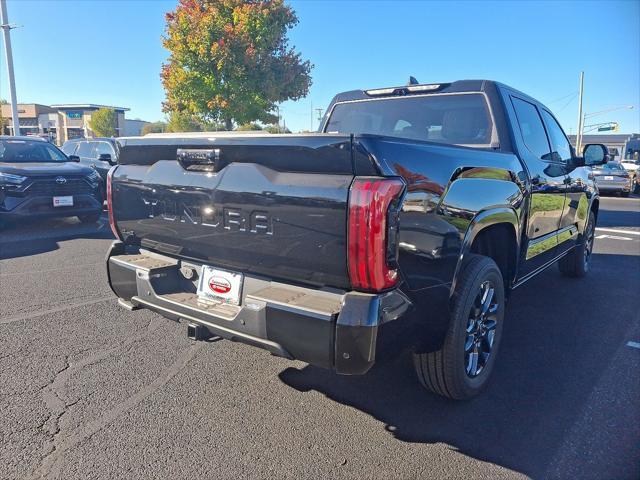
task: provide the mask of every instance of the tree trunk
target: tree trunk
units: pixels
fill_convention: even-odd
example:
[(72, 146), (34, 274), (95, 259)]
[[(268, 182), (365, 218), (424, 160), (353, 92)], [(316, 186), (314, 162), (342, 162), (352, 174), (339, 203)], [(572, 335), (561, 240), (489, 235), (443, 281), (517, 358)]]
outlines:
[(227, 118), (226, 120), (225, 118), (225, 127), (227, 131), (231, 131), (233, 128), (233, 122), (231, 118)]

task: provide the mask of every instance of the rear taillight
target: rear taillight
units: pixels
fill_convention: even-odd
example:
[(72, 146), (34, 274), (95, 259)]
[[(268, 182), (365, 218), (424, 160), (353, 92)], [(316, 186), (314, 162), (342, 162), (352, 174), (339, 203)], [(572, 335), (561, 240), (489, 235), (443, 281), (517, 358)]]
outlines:
[(405, 185), (400, 178), (356, 177), (351, 186), (349, 199), (348, 236), (348, 263), (350, 279), (353, 289), (368, 291), (381, 291), (395, 286), (399, 280), (396, 262), (397, 250), (397, 216), (400, 197)]
[(116, 165), (109, 170), (107, 177), (107, 184), (106, 189), (107, 203), (109, 222), (113, 235), (118, 239), (122, 239), (115, 223), (115, 219), (113, 210), (112, 189), (112, 177), (115, 170), (117, 167)]

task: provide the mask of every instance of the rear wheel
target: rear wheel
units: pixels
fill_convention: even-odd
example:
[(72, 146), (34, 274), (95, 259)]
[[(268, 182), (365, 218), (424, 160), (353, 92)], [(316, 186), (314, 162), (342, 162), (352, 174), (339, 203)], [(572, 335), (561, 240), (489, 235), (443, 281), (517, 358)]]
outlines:
[(595, 227), (595, 216), (592, 210), (589, 214), (588, 222), (581, 240), (568, 255), (559, 260), (558, 264), (560, 272), (565, 276), (576, 277), (583, 277), (589, 272), (592, 252), (594, 243)]
[(101, 214), (99, 213), (94, 213), (96, 214), (82, 215), (78, 216), (78, 217), (82, 223), (97, 223), (100, 218)]
[(480, 393), (486, 385), (492, 371), (501, 337), (504, 315), (504, 294), (503, 277), (496, 263), (490, 258), (478, 255), (472, 255), (465, 264), (458, 279), (448, 332), (441, 350), (422, 354), (414, 354), (414, 363), (419, 380), (428, 389), (440, 395), (453, 399), (468, 399)]

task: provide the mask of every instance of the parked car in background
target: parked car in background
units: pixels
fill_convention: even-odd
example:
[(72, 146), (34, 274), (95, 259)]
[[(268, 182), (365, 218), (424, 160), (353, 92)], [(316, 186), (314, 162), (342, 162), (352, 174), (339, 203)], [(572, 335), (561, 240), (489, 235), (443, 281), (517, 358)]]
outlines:
[(100, 176), (95, 170), (80, 164), (77, 157), (66, 155), (54, 145), (43, 139), (36, 137), (0, 136), (0, 223), (8, 221), (18, 221), (30, 218), (78, 216), (83, 223), (97, 222), (101, 214), (103, 201), (103, 191)]
[(106, 180), (108, 172), (112, 166), (117, 164), (118, 154), (118, 146), (116, 140), (112, 138), (96, 138), (86, 139), (82, 138), (69, 140), (63, 144), (62, 149), (67, 155), (73, 155), (79, 157), (80, 163), (96, 170), (103, 180), (103, 186), (106, 186)]
[(625, 197), (628, 196), (632, 189), (632, 173), (628, 171), (618, 162), (610, 162), (593, 168), (592, 171), (596, 184), (601, 193), (609, 193), (620, 194)]
[(625, 158), (619, 161), (623, 168), (625, 168), (630, 175), (632, 180), (632, 184), (631, 191), (634, 191), (640, 180), (638, 177), (637, 173), (640, 168), (640, 160), (637, 158), (629, 158)]
[[(336, 96), (327, 111), (319, 133), (303, 135), (161, 134), (122, 138), (119, 163), (108, 175), (107, 196), (110, 224), (116, 238), (106, 258), (109, 284), (125, 309), (148, 308), (167, 317), (186, 321), (189, 338), (206, 339), (214, 335), (260, 347), (274, 354), (353, 375), (365, 374), (379, 358), (411, 347), (418, 379), (429, 389), (448, 398), (465, 399), (480, 393), (491, 374), (503, 332), (506, 298), (516, 288), (558, 261), (562, 274), (580, 278), (588, 273), (600, 200), (589, 167), (606, 162), (609, 153), (603, 144), (586, 145), (583, 156), (576, 155), (558, 122), (547, 107), (523, 93), (495, 81), (472, 80), (459, 82), (349, 91)], [(550, 309), (542, 289), (538, 309)]]

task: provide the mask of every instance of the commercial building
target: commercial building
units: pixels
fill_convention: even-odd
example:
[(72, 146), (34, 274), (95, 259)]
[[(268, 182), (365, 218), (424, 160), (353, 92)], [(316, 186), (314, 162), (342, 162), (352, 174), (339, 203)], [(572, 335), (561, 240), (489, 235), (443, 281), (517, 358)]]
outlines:
[[(18, 112), (21, 135), (34, 135), (45, 136), (58, 145), (62, 145), (66, 140), (79, 137), (90, 138), (95, 136), (90, 127), (90, 121), (93, 113), (102, 108), (114, 109), (117, 114), (116, 129), (116, 136), (125, 135), (126, 124), (125, 113), (129, 108), (90, 104), (60, 104), (48, 106), (39, 104), (18, 104)], [(3, 121), (2, 134), (13, 135), (11, 105), (1, 105), (1, 110)]]
[(125, 119), (125, 127), (122, 136), (137, 136), (141, 135), (143, 130), (144, 126), (150, 123), (146, 121), (137, 119)]
[[(588, 135), (583, 135), (581, 145), (592, 144), (603, 144), (607, 146), (614, 160), (618, 161), (625, 157), (628, 142), (640, 140), (640, 134), (586, 134)], [(576, 140), (576, 135), (569, 135), (568, 138), (571, 143), (575, 148)]]

